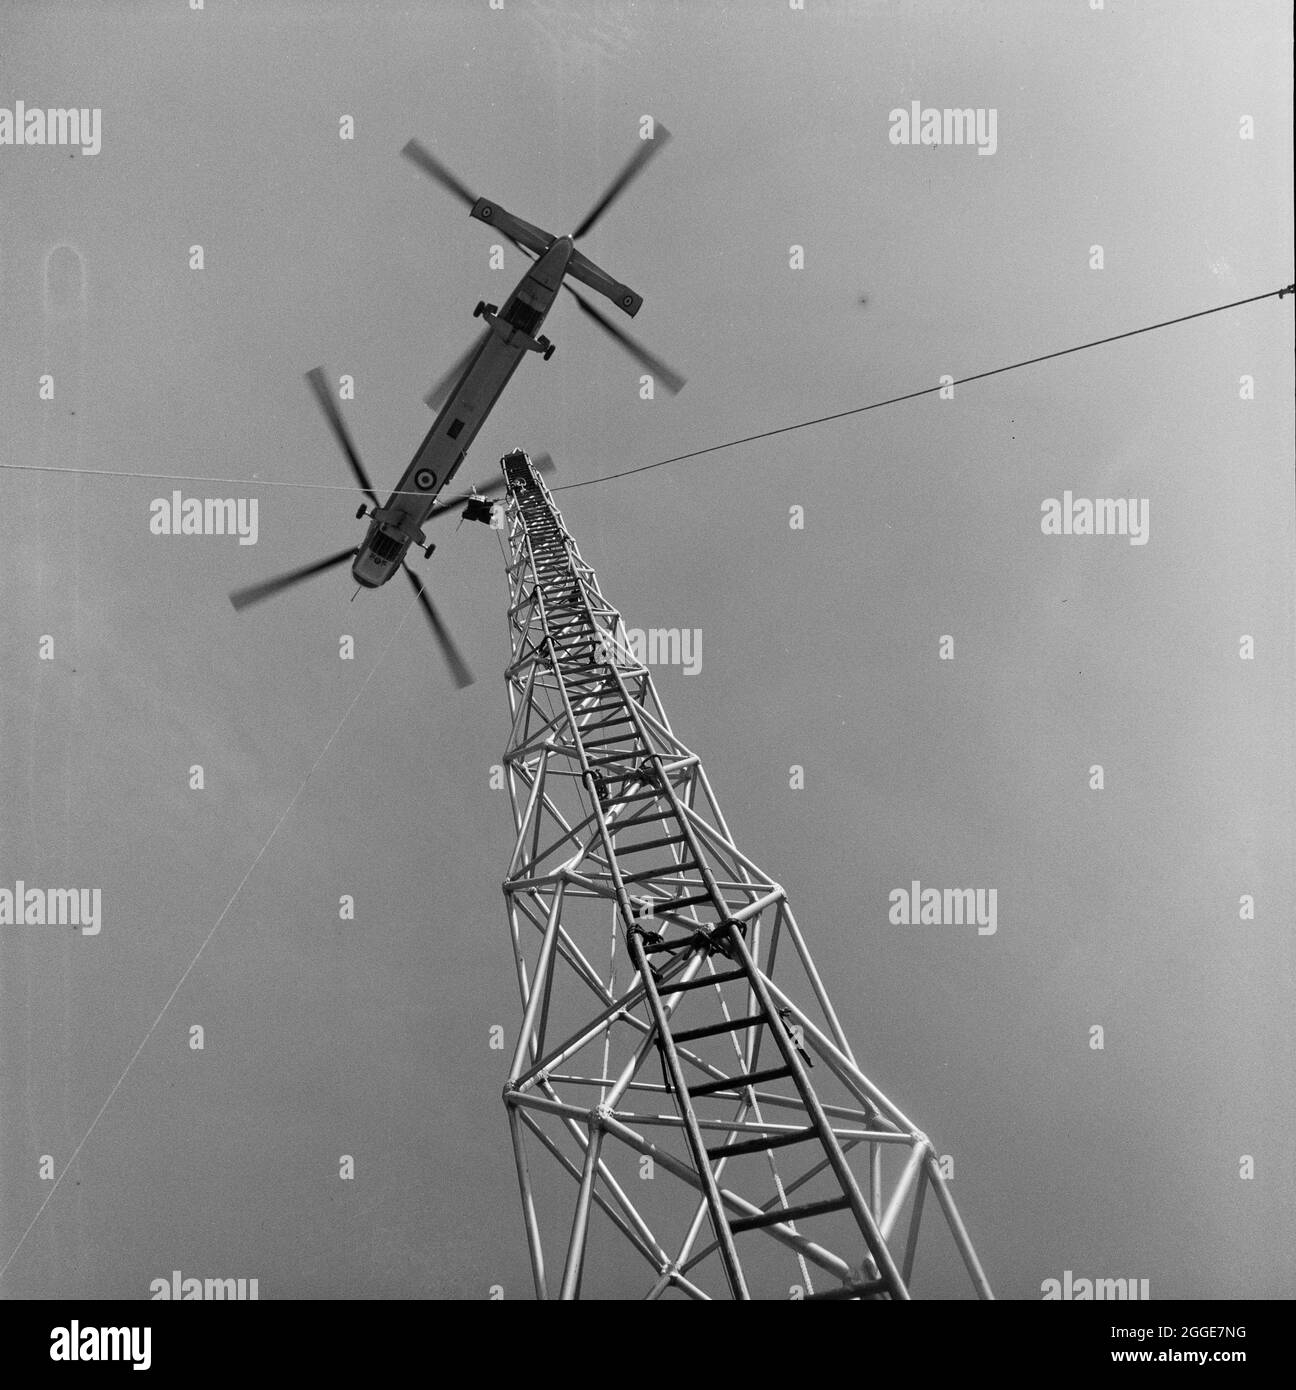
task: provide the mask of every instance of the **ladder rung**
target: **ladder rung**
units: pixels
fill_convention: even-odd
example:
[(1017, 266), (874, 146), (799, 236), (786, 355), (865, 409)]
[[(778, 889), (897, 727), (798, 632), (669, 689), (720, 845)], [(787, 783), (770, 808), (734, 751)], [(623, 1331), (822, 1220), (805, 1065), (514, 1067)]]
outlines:
[(849, 1206), (849, 1201), (844, 1197), (808, 1203), (793, 1207), (776, 1209), (757, 1216), (746, 1217), (730, 1221), (730, 1229), (734, 1233), (797, 1220), (844, 1209)]
[(739, 969), (734, 971), (722, 972), (675, 985), (667, 984), (658, 986), (659, 995), (664, 996), (702, 988), (712, 985), (718, 985), (737, 979), (748, 979), (746, 971)]
[[(604, 746), (625, 741), (635, 736), (623, 733), (599, 739), (588, 739), (582, 738), (582, 744), (586, 749)], [(626, 749), (624, 754), (628, 757), (640, 750), (635, 749)], [(627, 719), (620, 721), (613, 721), (617, 723), (627, 723), (632, 722)], [(600, 725), (595, 727), (600, 729), (608, 726)]]
[(811, 1126), (797, 1131), (733, 1142), (707, 1148), (706, 1153), (711, 1160), (767, 1151), (772, 1149), (784, 1147), (818, 1137), (818, 1131)]
[(686, 907), (703, 903), (709, 903), (711, 900), (709, 893), (653, 901), (653, 914), (671, 913), (681, 910)]
[[(632, 818), (616, 822), (613, 828), (617, 832), (637, 825), (650, 824), (664, 820), (675, 820), (674, 814), (670, 804), (666, 803), (656, 814), (638, 815)], [(645, 794), (638, 794), (633, 797), (625, 798), (626, 802), (643, 799), (647, 796), (657, 799), (656, 792)]]
[[(637, 793), (631, 795), (623, 796), (619, 794), (608, 798), (609, 802), (614, 802), (618, 807), (646, 800), (658, 801), (660, 794), (657, 790)], [(618, 822), (613, 828), (622, 828), (626, 825), (637, 822)], [(670, 813), (669, 803), (661, 814), (664, 816)], [(651, 817), (648, 819), (657, 819), (661, 817)]]
[[(678, 836), (660, 837), (647, 841), (630, 845), (617, 844), (616, 849), (619, 858), (645, 850), (659, 848), (664, 846), (685, 843), (687, 838), (682, 834)], [(614, 832), (624, 823), (615, 823), (613, 827)]]
[[(597, 731), (623, 724), (633, 723), (631, 715), (624, 713), (615, 716), (609, 713), (608, 717), (589, 721), (581, 725), (583, 730)], [(574, 712), (581, 717), (624, 709), (619, 700), (610, 704), (595, 706), (578, 706)]]
[[(640, 882), (670, 875), (688, 872), (699, 867), (695, 860), (678, 863), (658, 867), (652, 870), (639, 873), (622, 875), (623, 882)], [(673, 886), (700, 886), (692, 884), (685, 885), (681, 884)]]
[(741, 1089), (748, 1086), (785, 1077), (792, 1074), (791, 1068), (786, 1066), (766, 1069), (729, 1078), (708, 1082), (701, 1085), (687, 1087), (690, 1098), (709, 1095), (724, 1091)]
[[(584, 723), (580, 721), (580, 713), (578, 712), (576, 726), (573, 731), (574, 735), (578, 736), (585, 747), (599, 747), (618, 742), (623, 742), (634, 737), (633, 732), (622, 728), (620, 732), (608, 732), (616, 729), (620, 725), (626, 725), (630, 723), (629, 719), (617, 718)], [(589, 735), (607, 735), (596, 740)]]
[(768, 1021), (762, 1013), (741, 1018), (725, 1020), (718, 1023), (679, 1032), (672, 1031), (673, 1040), (676, 1044), (755, 1026), (763, 1025)]

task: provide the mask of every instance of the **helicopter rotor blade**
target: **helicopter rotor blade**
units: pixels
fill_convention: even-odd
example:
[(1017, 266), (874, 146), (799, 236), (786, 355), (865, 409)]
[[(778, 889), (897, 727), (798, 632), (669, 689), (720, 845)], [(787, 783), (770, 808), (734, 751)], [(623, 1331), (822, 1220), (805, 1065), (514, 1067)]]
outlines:
[(285, 573), (257, 584), (233, 591), (229, 596), (233, 607), (239, 611), (253, 604), (269, 599), (282, 591), (353, 558), (357, 552), (354, 546), (327, 558)]
[(449, 667), (456, 686), (462, 688), (472, 683), (475, 678), (427, 594), (421, 579), (407, 564), (401, 564), (423, 608), (441, 652)]
[(665, 126), (657, 123), (653, 139), (641, 142), (640, 147), (623, 168), (600, 199), (572, 233), (573, 240), (579, 239), (591, 230), (596, 223), (653, 156), (669, 141), (670, 135)]
[(677, 394), (686, 383), (686, 379), (645, 348), (608, 319), (568, 283), (563, 286), (573, 295), (582, 311), (620, 344), (628, 353), (645, 367), (673, 394)]
[[(458, 495), (451, 499), (437, 504), (429, 511), (424, 519), (424, 523), (464, 505), (473, 497), (488, 498), (497, 495), (506, 489), (507, 484), (503, 476), (498, 476), (475, 487), (472, 492)], [(552, 456), (547, 453), (541, 453), (532, 457), (532, 462), (537, 471), (543, 474), (553, 473), (556, 469)]]
[(477, 198), (458, 177), (434, 156), (416, 139), (411, 138), (401, 150), (402, 155), (418, 166), (450, 193), (471, 208), (477, 202)]
[[(446, 166), (434, 156), (416, 139), (411, 138), (402, 149), (401, 153), (439, 183), (449, 192), (472, 209), (480, 199)], [(535, 258), (530, 252), (505, 231), (505, 236), (520, 250)]]
[(321, 367), (316, 367), (307, 373), (307, 379), (339, 443), (364, 494), (378, 507), (380, 504), (336, 404)]
[(466, 370), (470, 361), (485, 342), (491, 330), (487, 328), (455, 361), (427, 392), (423, 399), (430, 409), (438, 409), (445, 401)]

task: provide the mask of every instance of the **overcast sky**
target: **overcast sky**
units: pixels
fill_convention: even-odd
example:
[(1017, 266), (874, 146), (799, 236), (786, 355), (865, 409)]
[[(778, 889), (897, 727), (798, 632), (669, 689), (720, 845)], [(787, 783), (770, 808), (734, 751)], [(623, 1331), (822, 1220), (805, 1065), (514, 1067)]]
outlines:
[[(524, 263), (489, 269), (490, 232), (398, 155), (416, 135), (479, 193), (556, 234), (575, 226), (655, 116), (675, 137), (581, 248), (645, 297), (633, 333), (689, 377), (683, 394), (640, 400), (639, 369), (565, 302), (545, 325), (557, 355), (525, 360), (465, 464), (465, 478), (491, 478), (507, 448), (551, 451), (566, 485), (1276, 289), (1292, 280), (1289, 7), (1264, 0), (991, 0), (987, 3), (597, 3), (459, 0), (404, 6), (209, 2), (200, 14), (176, 4), (4, 5), (0, 105), (101, 107), (101, 151), (0, 146), (0, 463), (256, 480), (184, 493), (258, 498), (258, 542), (149, 534), (156, 480), (3, 472), (0, 541), (8, 618), (0, 628), (0, 883), (101, 888), (103, 931), (0, 926), (0, 1265), (17, 1246), (80, 1140), (98, 1122), (0, 1282), (3, 1297), (142, 1296), (160, 1274), (258, 1276), (262, 1297), (530, 1297), (530, 1282), (491, 1025), (514, 1035), (520, 1014), (500, 891), (512, 835), (506, 795), (488, 786), (507, 737), (505, 579), (495, 534), (444, 520), (424, 572), (479, 681), (456, 692), (403, 587), (357, 597), (344, 570), (238, 615), (227, 591), (359, 540), (355, 490), (302, 377), (315, 364), (356, 379), (346, 419), (380, 491), (394, 483), (430, 422), (421, 394), (472, 338), (476, 300), (502, 302)], [(1061, 1272), (1149, 1278), (1153, 1298), (1293, 1295), (1292, 302), (1271, 300), (923, 398), (556, 497), (627, 625), (701, 630), (702, 670), (654, 673), (675, 728), (703, 758), (740, 848), (787, 888), (862, 1066), (955, 1161), (954, 1195), (998, 1296), (1029, 1299)], [(997, 932), (888, 922), (889, 893), (912, 882), (997, 889)], [(890, 111), (911, 104), (996, 111), (996, 150), (893, 144)], [(1072, 496), (1147, 499), (1149, 538), (1043, 535), (1041, 502)], [(954, 1262), (935, 1260), (918, 1296), (967, 1292)], [(644, 1281), (630, 1268), (585, 1291), (633, 1295)], [(357, 1183), (338, 1183), (341, 1153), (357, 1155)]]

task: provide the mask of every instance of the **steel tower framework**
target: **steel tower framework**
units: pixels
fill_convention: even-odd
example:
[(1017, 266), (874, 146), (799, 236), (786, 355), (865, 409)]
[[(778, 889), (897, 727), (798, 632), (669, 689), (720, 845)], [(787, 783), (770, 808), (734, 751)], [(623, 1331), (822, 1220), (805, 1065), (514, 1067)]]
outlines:
[[(612, 1295), (908, 1299), (923, 1212), (934, 1199), (978, 1296), (993, 1297), (928, 1139), (859, 1069), (782, 888), (736, 848), (700, 760), (674, 735), (647, 669), (566, 528), (550, 493), (526, 454), (504, 457), (512, 654), (506, 677), (513, 721), (505, 762), (517, 838), (503, 888), (524, 1014), (504, 1093), (537, 1297), (579, 1298), (587, 1266), (622, 1236), (650, 1267), (645, 1283), (629, 1284), (624, 1262), (613, 1260)], [(543, 1152), (567, 1178), (532, 1163)]]

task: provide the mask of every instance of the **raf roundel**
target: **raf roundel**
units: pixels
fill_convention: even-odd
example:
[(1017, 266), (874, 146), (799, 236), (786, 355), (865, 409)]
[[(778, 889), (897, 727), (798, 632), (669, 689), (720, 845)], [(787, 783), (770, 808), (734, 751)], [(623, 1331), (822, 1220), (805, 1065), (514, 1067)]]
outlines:
[(415, 474), (415, 480), (416, 484), (421, 490), (430, 491), (435, 487), (437, 479), (436, 474), (430, 470), (424, 469)]

